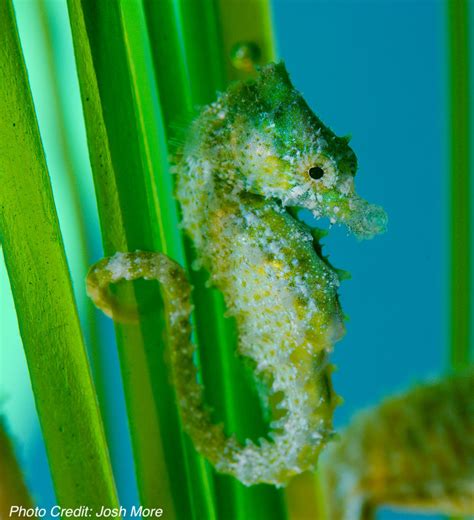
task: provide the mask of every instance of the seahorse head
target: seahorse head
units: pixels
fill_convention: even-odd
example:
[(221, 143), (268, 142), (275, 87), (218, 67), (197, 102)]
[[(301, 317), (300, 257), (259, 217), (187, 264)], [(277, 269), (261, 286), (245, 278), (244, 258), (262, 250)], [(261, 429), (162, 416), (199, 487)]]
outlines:
[(238, 172), (232, 176), (234, 181), (237, 177), (244, 190), (269, 198), (278, 199), (283, 205), (310, 209), (315, 217), (328, 217), (332, 223), (342, 223), (359, 238), (369, 238), (385, 230), (387, 218), (381, 207), (370, 204), (356, 194), (354, 187), (354, 178), (357, 168), (357, 158), (348, 143), (348, 138), (336, 136), (311, 110), (301, 95), (292, 85), (284, 65), (280, 63), (264, 66), (254, 80), (237, 84), (226, 94), (220, 105), (228, 109), (221, 113), (230, 136), (231, 147), (233, 151), (231, 161)]

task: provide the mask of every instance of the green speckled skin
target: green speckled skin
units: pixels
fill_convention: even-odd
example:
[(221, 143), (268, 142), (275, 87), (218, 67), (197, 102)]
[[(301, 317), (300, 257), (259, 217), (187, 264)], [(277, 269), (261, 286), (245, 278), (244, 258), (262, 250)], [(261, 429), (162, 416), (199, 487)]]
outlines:
[[(202, 400), (191, 358), (184, 359), (183, 352), (190, 354), (189, 331), (174, 334), (174, 375), (183, 422), (197, 449), (213, 463), (218, 471), (231, 474), (247, 485), (265, 482), (280, 486), (286, 484), (292, 476), (315, 467), (319, 453), (332, 435), (332, 416), (337, 400), (331, 389), (328, 355), (334, 344), (344, 333), (343, 319), (337, 295), (339, 281), (337, 273), (318, 253), (320, 247), (309, 228), (297, 220), (286, 209), (290, 207), (305, 207), (316, 216), (328, 216), (332, 222), (341, 222), (360, 237), (368, 238), (384, 230), (386, 219), (383, 209), (369, 204), (355, 194), (353, 179), (358, 165), (347, 139), (337, 137), (314, 115), (290, 82), (283, 64), (271, 64), (261, 69), (255, 80), (235, 84), (214, 103), (204, 109), (191, 126), (185, 142), (176, 159), (177, 196), (182, 208), (184, 228), (194, 242), (199, 263), (210, 273), (210, 282), (223, 293), (229, 314), (237, 320), (239, 334), (239, 354), (254, 360), (255, 374), (268, 388), (266, 400), (272, 411), (269, 439), (241, 446), (234, 438), (225, 438), (221, 427), (212, 425)], [(115, 273), (129, 272), (117, 268), (122, 260), (133, 264), (134, 273), (164, 281), (145, 268), (141, 256), (149, 253), (113, 257)], [(111, 307), (106, 293), (97, 290), (102, 272), (111, 272), (104, 265), (89, 278), (89, 292), (102, 308)], [(112, 279), (107, 275), (103, 281), (105, 287)], [(165, 283), (176, 283), (171, 276)]]

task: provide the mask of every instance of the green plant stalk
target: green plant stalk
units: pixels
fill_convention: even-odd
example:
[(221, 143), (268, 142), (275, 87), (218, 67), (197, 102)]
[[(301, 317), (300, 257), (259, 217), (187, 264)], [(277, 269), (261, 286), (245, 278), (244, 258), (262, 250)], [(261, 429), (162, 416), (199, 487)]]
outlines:
[(47, 451), (58, 503), (67, 507), (84, 505), (96, 508), (103, 506), (116, 507), (118, 503), (103, 429), (85, 351), (45, 160), (17, 32), (11, 1), (3, 0), (0, 4), (0, 71), (2, 79), (0, 86), (0, 186), (0, 235), (36, 403)]
[(293, 478), (285, 490), (285, 496), (287, 508), (288, 519), (293, 520), (301, 520), (314, 519), (323, 520), (327, 519), (327, 512), (325, 508), (325, 498), (320, 483), (321, 477), (319, 473), (315, 474), (310, 472), (306, 472)]
[[(62, 177), (58, 182), (67, 184), (75, 215), (76, 231), (73, 235), (75, 248), (68, 250), (68, 242), (66, 233), (65, 248), (69, 265), (75, 262), (80, 264), (79, 276), (85, 277), (88, 267), (94, 260), (91, 255), (92, 246), (89, 226), (87, 224), (87, 209), (81, 196), (80, 181), (78, 174), (78, 166), (74, 159), (74, 155), (68, 134), (64, 111), (65, 101), (59, 79), (58, 49), (55, 48), (53, 40), (53, 23), (51, 17), (51, 13), (46, 0), (37, 0), (37, 7), (39, 14), (39, 21), (47, 50), (46, 73), (51, 79), (50, 83), (52, 91), (52, 109), (55, 116), (65, 169), (57, 171), (50, 171), (53, 189), (55, 185), (55, 174)], [(73, 285), (86, 344), (91, 365), (92, 374), (105, 429), (106, 437), (110, 450), (113, 464), (113, 451), (112, 447), (113, 437), (110, 415), (107, 405), (106, 385), (104, 379), (104, 361), (99, 340), (97, 316), (98, 312), (84, 293), (83, 284), (73, 277)], [(72, 257), (75, 253), (79, 253), (77, 258)], [(60, 215), (61, 208), (57, 207)]]
[[(194, 116), (196, 108), (214, 100), (217, 92), (224, 89), (227, 83), (225, 68), (226, 57), (222, 53), (220, 14), (213, 1), (170, 1), (144, 3), (152, 46), (158, 87), (163, 106), (174, 108), (164, 112), (168, 138), (173, 142), (181, 127)], [(256, 392), (251, 386), (246, 368), (236, 356), (236, 334), (235, 325), (231, 320), (224, 318), (225, 306), (221, 296), (216, 290), (206, 288), (207, 273), (191, 271), (190, 276), (194, 291), (196, 333), (207, 402), (213, 407), (216, 422), (224, 422), (228, 434), (236, 433), (241, 442), (248, 437), (257, 438), (265, 433), (265, 426), (262, 420)], [(257, 516), (261, 518), (279, 518), (284, 508), (281, 498), (281, 493), (268, 486), (247, 488), (233, 478), (216, 474), (215, 479), (218, 511), (220, 515), (237, 519)], [(195, 258), (192, 245), (186, 240), (186, 250), (189, 266)]]
[[(76, 153), (83, 150), (82, 142), (77, 137), (78, 128), (77, 121), (69, 114), (73, 107), (70, 90), (77, 78), (64, 76), (75, 66), (67, 61), (70, 57), (64, 48), (68, 36), (67, 29), (58, 33), (59, 26), (64, 22), (64, 14), (67, 18), (67, 6), (59, 4), (53, 0), (36, 0), (43, 35), (47, 45), (47, 67), (52, 93), (51, 99), (56, 115), (59, 140), (66, 168), (50, 171), (54, 192), (55, 188), (55, 175), (60, 177), (57, 181), (62, 185), (67, 184), (74, 205), (76, 216), (75, 220), (76, 232), (72, 234), (72, 248), (68, 248), (68, 242), (66, 233), (65, 249), (69, 264), (79, 263), (73, 282), (81, 321), (91, 365), (92, 374), (101, 412), (114, 473), (118, 471), (117, 467), (123, 458), (119, 432), (114, 420), (116, 415), (115, 395), (107, 390), (107, 378), (110, 373), (107, 362), (109, 345), (101, 345), (99, 320), (104, 319), (84, 291), (84, 281), (88, 268), (96, 259), (93, 252), (97, 245), (93, 239), (98, 225), (97, 210), (93, 194), (92, 177), (85, 163), (89, 157)], [(119, 477), (116, 483), (120, 489)], [(57, 209), (61, 216), (61, 207)]]
[[(101, 223), (105, 254), (139, 249), (163, 251), (182, 264), (184, 260), (179, 241), (174, 238), (177, 228), (177, 221), (166, 162), (167, 152), (163, 136), (159, 102), (153, 87), (153, 77), (149, 78), (148, 43), (142, 25), (140, 2), (109, 2), (100, 4), (72, 0), (68, 2), (88, 137), (89, 148)], [(140, 496), (143, 505), (163, 507), (168, 517), (192, 518), (194, 514), (202, 518), (214, 518), (211, 483), (202, 459), (196, 455), (182, 431), (175, 404), (175, 398), (163, 354), (165, 343), (162, 333), (164, 324), (158, 288), (151, 283), (136, 284), (131, 297), (143, 311), (139, 325), (117, 325), (116, 330)], [(183, 484), (183, 474), (187, 479)]]
[[(142, 156), (146, 158), (148, 171), (145, 178), (151, 206), (155, 209), (159, 235), (156, 241), (161, 250), (184, 264), (184, 253), (178, 230), (178, 220), (175, 201), (172, 194), (173, 189), (168, 160), (168, 152), (160, 101), (156, 88), (150, 45), (147, 33), (144, 29), (146, 25), (143, 9), (140, 2), (125, 2), (121, 4), (122, 14), (122, 21), (126, 38), (126, 45), (131, 77), (134, 86), (133, 91), (140, 134), (144, 137), (141, 141)], [(197, 455), (189, 438), (181, 432), (182, 449), (184, 450), (188, 482), (193, 513), (198, 518), (205, 517), (211, 519), (215, 517), (212, 479), (209, 467), (201, 456)]]
[(217, 0), (220, 13), (220, 24), (223, 50), (225, 58), (225, 73), (228, 81), (246, 78), (247, 73), (234, 67), (230, 58), (233, 48), (237, 43), (250, 42), (256, 44), (260, 52), (259, 64), (264, 64), (276, 59), (275, 41), (273, 33), (271, 7), (269, 0)]
[[(469, 59), (469, 4), (467, 0), (448, 0), (447, 6), (448, 12), (449, 74), (450, 138), (450, 304), (449, 324), (450, 332), (450, 365), (452, 370), (459, 370), (469, 365), (471, 357), (470, 347), (472, 334), (470, 322), (472, 307), (472, 278), (471, 274), (472, 252), (472, 237), (470, 193), (471, 193), (470, 164), (471, 159), (470, 148), (470, 94)], [(452, 517), (452, 520), (461, 520), (461, 517)]]
[(468, 5), (467, 0), (448, 0), (449, 57), (450, 121), (451, 126), (450, 139), (450, 252), (450, 362), (454, 370), (461, 369), (470, 363), (470, 344), (471, 338), (470, 319), (472, 307), (472, 281), (471, 277), (472, 249), (471, 207), (470, 202), (470, 103)]
[[(109, 132), (103, 107), (85, 19), (85, 6), (79, 1), (69, 1), (68, 5), (71, 22), (75, 53), (85, 117), (90, 157), (96, 191), (105, 254), (112, 254), (117, 251), (127, 251), (131, 247), (139, 247), (128, 237), (139, 230), (131, 224), (132, 216), (126, 214), (125, 204), (120, 198), (120, 182), (126, 187), (126, 179), (117, 178), (112, 158), (113, 152), (109, 137)], [(142, 504), (149, 506), (161, 506), (174, 518), (174, 507), (163, 461), (164, 457), (161, 442), (161, 434), (150, 377), (145, 342), (140, 326), (132, 325), (116, 325), (116, 330), (124, 388), (129, 419), (138, 485)], [(135, 298), (133, 292), (124, 287), (122, 297), (128, 297), (132, 302)], [(143, 193), (138, 192), (136, 197), (146, 210)], [(161, 483), (156, 482), (154, 475), (162, 473), (164, 478)], [(145, 223), (144, 232), (149, 234), (149, 224)], [(136, 205), (137, 200), (129, 202)], [(129, 192), (133, 193), (129, 183)], [(116, 23), (116, 28), (121, 26)]]
[[(51, 22), (48, 11), (47, 0), (37, 0), (39, 15), (39, 21), (43, 35), (46, 41), (47, 51), (47, 74), (51, 78), (52, 96), (54, 103), (54, 112), (57, 120), (58, 134), (66, 171), (59, 172), (67, 181), (71, 195), (77, 226), (77, 233), (76, 248), (80, 253), (80, 261), (85, 277), (88, 267), (92, 262), (91, 253), (92, 247), (90, 237), (88, 233), (85, 216), (87, 213), (80, 195), (79, 182), (77, 175), (77, 165), (75, 165), (64, 117), (63, 106), (63, 99), (58, 78), (58, 65), (53, 42)], [(82, 309), (83, 328), (90, 358), (93, 377), (105, 426), (107, 431), (107, 419), (105, 387), (102, 375), (104, 371), (98, 336), (98, 327), (96, 310), (90, 300), (84, 295), (81, 299), (77, 296), (80, 316)], [(83, 291), (83, 286), (78, 286), (76, 294), (80, 295)]]
[(10, 518), (10, 508), (15, 505), (22, 506), (27, 508), (32, 507), (33, 503), (28, 490), (25, 484), (21, 470), (15, 456), (14, 449), (6, 432), (3, 423), (0, 417), (0, 518)]

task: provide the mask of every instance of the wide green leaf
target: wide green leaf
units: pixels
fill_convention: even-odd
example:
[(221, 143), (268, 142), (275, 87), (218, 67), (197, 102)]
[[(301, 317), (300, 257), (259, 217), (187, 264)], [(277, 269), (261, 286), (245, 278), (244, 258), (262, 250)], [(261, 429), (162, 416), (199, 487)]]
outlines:
[(18, 321), (58, 501), (62, 506), (116, 507), (117, 500), (107, 448), (80, 327), (45, 159), (40, 138), (11, 3), (7, 0), (0, 3), (0, 110), (0, 238), (14, 298)]

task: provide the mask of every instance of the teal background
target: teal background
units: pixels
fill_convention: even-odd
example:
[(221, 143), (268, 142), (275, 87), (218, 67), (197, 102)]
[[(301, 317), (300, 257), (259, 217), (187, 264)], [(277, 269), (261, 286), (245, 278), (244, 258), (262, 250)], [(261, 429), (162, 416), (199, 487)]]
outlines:
[[(347, 336), (335, 347), (334, 360), (339, 367), (334, 384), (346, 401), (335, 414), (338, 428), (346, 424), (354, 412), (379, 401), (383, 397), (446, 370), (448, 361), (447, 305), (448, 255), (448, 198), (447, 25), (444, 1), (316, 1), (274, 0), (274, 19), (279, 56), (284, 59), (293, 80), (317, 114), (340, 135), (352, 133), (352, 145), (359, 158), (358, 192), (370, 201), (383, 205), (390, 216), (388, 233), (369, 242), (358, 242), (341, 228), (333, 228), (324, 243), (334, 265), (351, 271), (353, 277), (341, 287), (342, 306), (349, 317)], [(87, 303), (85, 299), (79, 235), (76, 223), (84, 215), (94, 260), (102, 256), (92, 184), (66, 10), (64, 2), (47, 0), (48, 21), (53, 30), (53, 55), (48, 57), (44, 29), (35, 1), (16, 0), (18, 21), (70, 266), (82, 321), (87, 331)], [(37, 503), (46, 507), (55, 503), (4, 265), (0, 261), (0, 409), (15, 440), (17, 452)], [(117, 425), (111, 448), (122, 504), (128, 506), (137, 501), (131, 456), (112, 327), (107, 320), (101, 319), (101, 335), (105, 348), (102, 355), (109, 368), (108, 390), (115, 403), (111, 419)], [(419, 517), (385, 510), (377, 517), (383, 520)], [(63, 127), (69, 138), (66, 144), (59, 138)], [(79, 200), (74, 198), (74, 182), (78, 182)]]

